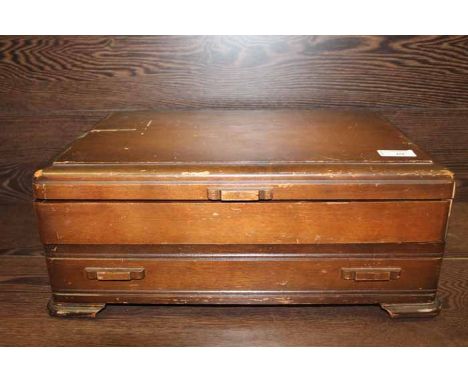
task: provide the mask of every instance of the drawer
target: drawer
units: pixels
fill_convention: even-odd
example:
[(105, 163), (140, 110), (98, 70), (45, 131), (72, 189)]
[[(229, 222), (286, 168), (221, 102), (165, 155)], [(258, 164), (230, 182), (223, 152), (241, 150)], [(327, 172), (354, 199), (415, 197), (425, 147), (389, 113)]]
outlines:
[(446, 224), (450, 201), (324, 202), (284, 202), (264, 201), (242, 202), (56, 202), (44, 201), (35, 203), (40, 225), (41, 238), (44, 244), (302, 244), (443, 242)]
[(436, 290), (441, 257), (380, 259), (364, 258), (290, 258), (282, 257), (268, 258), (250, 257), (240, 258), (222, 257), (210, 258), (172, 257), (150, 258), (109, 258), (105, 259), (89, 258), (72, 258), (48, 257), (47, 261), (53, 292), (90, 292), (94, 291), (139, 292), (210, 292), (257, 292), (274, 291), (285, 292), (327, 290), (332, 291), (409, 291)]

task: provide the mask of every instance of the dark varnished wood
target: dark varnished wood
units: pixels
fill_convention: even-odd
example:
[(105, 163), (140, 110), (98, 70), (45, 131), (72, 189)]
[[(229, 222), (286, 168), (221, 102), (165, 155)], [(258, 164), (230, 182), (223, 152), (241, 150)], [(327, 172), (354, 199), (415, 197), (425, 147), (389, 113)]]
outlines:
[[(205, 255), (209, 253), (244, 253), (271, 253), (294, 254), (298, 255), (302, 252), (311, 255), (315, 253), (321, 256), (327, 256), (331, 254), (352, 253), (355, 257), (362, 253), (371, 253), (375, 256), (404, 253), (399, 245), (389, 244), (366, 244), (361, 247), (361, 245), (314, 245), (310, 246), (304, 245), (295, 248), (280, 246), (242, 246), (240, 250), (237, 246), (186, 246), (138, 246), (137, 250), (134, 245), (129, 247), (121, 246), (98, 246), (111, 255), (124, 257), (129, 254), (138, 254), (142, 256), (149, 253)], [(44, 249), (40, 242), (37, 230), (37, 221), (31, 205), (17, 204), (15, 205), (0, 205), (0, 209), (2, 213), (0, 241), (1, 249), (0, 256), (29, 256), (37, 257), (42, 255)], [(447, 234), (446, 257), (463, 257), (468, 251), (465, 232), (468, 228), (467, 223), (468, 203), (458, 202), (453, 206), (449, 224), (449, 229)], [(436, 254), (442, 252), (444, 247), (444, 243), (405, 243), (405, 249), (414, 255)], [(92, 246), (84, 246), (76, 245), (59, 247), (52, 245), (49, 250), (57, 252), (62, 256), (66, 256), (78, 253), (82, 256), (93, 256), (97, 249)]]
[(61, 152), (65, 146), (92, 127), (94, 123), (106, 116), (107, 112), (67, 113), (40, 115), (21, 112), (0, 113), (0, 139), (2, 143), (0, 147), (0, 204), (24, 202), (30, 203), (32, 199), (31, 178), (33, 172), (39, 168), (47, 165), (53, 157)]
[(27, 37), (4, 36), (0, 40), (0, 66), (1, 70), (0, 137), (3, 143), (0, 148), (0, 202), (27, 201), (31, 199), (31, 174), (97, 121), (114, 110), (193, 108), (274, 108), (349, 107), (378, 109), (436, 159), (457, 173), (457, 200), (466, 200), (468, 131), (466, 127), (466, 36), (331, 36), (183, 37), (157, 36), (111, 37), (75, 36)]
[[(449, 171), (434, 164), (426, 154), (386, 121), (371, 113), (315, 110), (298, 110), (254, 111), (239, 110), (235, 111), (192, 111), (116, 113), (103, 120), (94, 129), (71, 144), (63, 154), (56, 158), (52, 166), (36, 173), (34, 189), (36, 199), (84, 199), (217, 200), (224, 193), (262, 193), (262, 200), (315, 199), (435, 199), (451, 198), (453, 194), (453, 176)], [(377, 150), (413, 150), (415, 157), (382, 157)]]
[[(202, 41), (202, 50), (197, 43), (185, 45), (184, 38), (144, 37), (125, 38), (93, 37), (4, 37), (0, 62), (4, 78), (14, 82), (16, 90), (3, 85), (4, 97), (0, 134), (4, 143), (0, 149), (0, 198), (3, 204), (31, 200), (30, 175), (76, 137), (92, 127), (92, 122), (105, 116), (110, 109), (124, 108), (223, 107), (308, 107), (318, 105), (384, 107), (381, 112), (437, 159), (457, 172), (457, 200), (466, 199), (466, 112), (459, 84), (464, 82), (464, 71), (461, 58), (466, 37), (397, 36), (393, 37), (336, 37), (311, 38), (281, 37), (274, 44), (266, 38), (195, 38), (191, 41)], [(190, 88), (190, 69), (177, 79), (178, 73), (171, 64), (173, 56), (180, 63), (200, 65), (209, 73), (217, 66), (229, 71), (228, 79), (236, 79), (239, 89), (246, 92), (231, 91), (228, 98), (217, 97), (209, 100), (213, 93), (183, 91), (175, 93), (155, 91), (149, 77), (165, 77), (181, 90)], [(36, 255), (40, 253), (31, 218), (31, 207), (14, 204), (1, 206), (4, 217), (1, 254)], [(254, 98), (252, 91), (257, 91), (258, 85), (251, 87), (249, 97), (241, 81), (243, 71), (259, 65), (266, 72), (277, 64), (290, 66), (286, 76), (276, 78), (269, 86), (282, 86), (278, 78), (287, 78), (291, 93), (268, 92), (267, 97)], [(346, 62), (346, 70), (322, 70), (310, 65), (315, 76), (311, 87), (300, 73), (307, 64), (320, 62), (320, 66), (332, 69), (336, 63)], [(463, 253), (463, 234), (449, 233), (449, 252), (460, 257)], [(122, 89), (145, 92), (145, 97), (130, 97), (121, 105)], [(402, 74), (408, 75), (398, 87), (383, 91), (385, 80), (392, 82)], [(46, 65), (49, 52), (60, 62), (65, 57), (69, 63), (60, 67)], [(287, 49), (288, 63), (280, 63), (281, 52), (271, 47)], [(359, 81), (355, 67), (366, 68), (365, 79)], [(305, 86), (301, 92), (291, 79), (297, 76)], [(127, 65), (134, 70), (131, 78), (121, 69)], [(124, 78), (135, 80), (130, 86), (117, 83)], [(350, 71), (354, 74), (340, 82), (339, 76)], [(456, 208), (453, 212), (455, 226), (460, 224)], [(107, 110), (94, 110), (105, 101)], [(197, 82), (205, 74), (197, 72)], [(249, 85), (254, 82), (257, 77), (248, 78)], [(351, 64), (365, 57), (356, 67)], [(359, 86), (350, 89), (355, 79)], [(378, 75), (374, 71), (368, 72), (371, 67), (379, 70)], [(309, 41), (308, 48), (299, 41)], [(312, 96), (316, 90), (320, 93), (319, 97)], [(87, 58), (85, 66), (82, 59), (84, 54)], [(304, 56), (298, 60), (295, 52)], [(120, 70), (114, 65), (120, 60)], [(56, 97), (58, 87), (62, 97)], [(368, 101), (359, 97), (365, 93)], [(445, 75), (451, 71), (449, 82)], [(441, 102), (434, 108), (436, 98)], [(106, 96), (96, 95), (102, 90)], [(80, 86), (86, 86), (86, 91), (80, 90)], [(142, 69), (152, 67), (152, 72)], [(303, 91), (310, 91), (306, 98)]]
[[(176, 257), (136, 258), (129, 259), (71, 258), (52, 257), (47, 259), (52, 287), (56, 294), (79, 293), (87, 293), (126, 292), (135, 294), (134, 302), (138, 302), (144, 296), (138, 296), (138, 292), (168, 293), (177, 294), (206, 292), (222, 295), (249, 293), (253, 296), (250, 302), (256, 303), (253, 297), (264, 292), (275, 292), (283, 295), (290, 303), (294, 303), (294, 294), (300, 293), (330, 291), (338, 293), (345, 291), (350, 293), (370, 291), (379, 292), (388, 291), (412, 291), (416, 293), (433, 293), (436, 288), (441, 257), (384, 259), (361, 258), (357, 259), (347, 256), (336, 258), (284, 258), (280, 256), (257, 258), (254, 254), (235, 258), (224, 258), (219, 255), (213, 258), (188, 257), (181, 259)], [(360, 268), (369, 270), (401, 268), (400, 277), (394, 279), (360, 282), (343, 276), (343, 271), (350, 268)], [(122, 268), (131, 269), (142, 269), (142, 276), (112, 281), (89, 277), (90, 269), (104, 268), (108, 272), (122, 272)]]
[[(234, 188), (225, 181), (220, 183), (212, 180), (199, 181), (185, 184), (174, 182), (143, 180), (137, 182), (123, 179), (118, 181), (98, 185), (98, 180), (59, 182), (43, 182), (34, 184), (35, 194), (40, 198), (83, 200), (130, 200), (134, 199), (145, 200), (173, 200), (177, 201), (190, 200), (221, 200), (220, 194), (230, 192), (241, 193), (268, 194), (267, 198), (263, 195), (252, 197), (265, 200), (300, 200), (304, 198), (319, 200), (328, 200), (367, 199), (380, 200), (391, 199), (414, 200), (440, 198), (450, 199), (453, 194), (453, 183), (449, 180), (436, 180), (432, 182), (420, 182), (412, 180), (402, 181), (396, 184), (390, 180), (368, 181), (353, 182), (345, 179), (341, 181), (337, 180), (330, 182), (326, 180), (318, 180), (306, 182), (295, 179), (283, 181), (258, 181), (254, 184), (246, 180), (239, 182), (238, 186)], [(401, 185), (408, 185), (404, 189)], [(329, 169), (334, 166), (325, 166)]]
[[(19, 204), (5, 205), (0, 205), (0, 209), (3, 217), (0, 221), (1, 226), (0, 243), (0, 256), (31, 256), (35, 257), (40, 256), (43, 252), (43, 248), (40, 242), (37, 230), (37, 221), (31, 204)], [(450, 218), (447, 236), (446, 252), (445, 256), (452, 258), (462, 258), (468, 251), (468, 244), (465, 233), (468, 229), (466, 216), (468, 212), (468, 204), (463, 202), (456, 202), (453, 206)], [(428, 253), (436, 253), (441, 252), (442, 243), (433, 243), (428, 246), (417, 244), (411, 245), (410, 249), (413, 254), (420, 253), (424, 251)], [(179, 246), (175, 246), (172, 250), (179, 254), (186, 250), (192, 253), (206, 253), (206, 248), (200, 247), (185, 250)], [(140, 253), (154, 253), (154, 249), (150, 250), (143, 245)], [(375, 254), (376, 248), (372, 246), (363, 251)], [(395, 249), (390, 249), (384, 245), (385, 250), (389, 253), (395, 253)], [(77, 249), (83, 256), (86, 250), (78, 246)], [(324, 254), (326, 253), (323, 246), (319, 246), (319, 250)], [(280, 253), (289, 253), (289, 249), (282, 249)], [(339, 254), (338, 249), (334, 248), (329, 250)], [(353, 253), (359, 252), (361, 250), (354, 250)], [(163, 251), (168, 251), (167, 246)], [(344, 251), (350, 251), (349, 247)], [(72, 250), (68, 247), (67, 251)], [(116, 249), (112, 249), (110, 253)], [(252, 251), (252, 249), (246, 251)]]
[(0, 103), (2, 110), (44, 111), (55, 110), (137, 109), (230, 107), (238, 108), (334, 106), (383, 107), (466, 107), (468, 96), (466, 92), (467, 58), (467, 36), (153, 36), (81, 36), (19, 37), (5, 36), (0, 39)]
[[(146, 250), (139, 246), (83, 246), (79, 249), (74, 246), (48, 246), (47, 261), (55, 302), (69, 304), (71, 309), (67, 314), (87, 315), (89, 303), (230, 304), (322, 304), (326, 303), (343, 304), (359, 303), (364, 304), (387, 303), (426, 304), (434, 299), (441, 259), (440, 254), (424, 254), (414, 257), (412, 245), (388, 245), (386, 249), (374, 244), (375, 250), (365, 245), (351, 245), (346, 249), (351, 253), (339, 253), (347, 246), (305, 246), (311, 253), (297, 245), (293, 246), (267, 246), (257, 255), (258, 246), (249, 246), (233, 246), (225, 252), (225, 246), (217, 246), (217, 253), (210, 253), (211, 246), (147, 246)], [(89, 277), (90, 269), (95, 273), (100, 269), (118, 276), (105, 278)], [(392, 272), (393, 276), (385, 279), (375, 277), (375, 272)], [(350, 269), (360, 272), (360, 277), (347, 277)], [(123, 269), (128, 276), (132, 273), (138, 277), (122, 277)], [(82, 312), (79, 308), (80, 301), (84, 303)], [(422, 246), (421, 250), (427, 252), (429, 248)], [(294, 253), (295, 246), (300, 253)], [(366, 254), (370, 249), (372, 257)]]
[(390, 304), (381, 304), (381, 307), (389, 313), (392, 318), (423, 317), (433, 317), (439, 314), (442, 306), (440, 300), (437, 298), (432, 301), (427, 303)]
[(44, 245), (45, 250), (49, 256), (68, 257), (94, 257), (125, 258), (140, 257), (144, 258), (156, 256), (181, 258), (186, 257), (203, 257), (207, 258), (219, 256), (236, 258), (251, 255), (258, 257), (280, 256), (285, 257), (335, 257), (340, 256), (363, 257), (370, 255), (374, 258), (384, 258), (390, 255), (397, 257), (426, 256), (432, 257), (444, 252), (444, 243), (440, 242), (430, 243), (407, 243), (333, 244), (315, 244), (311, 245), (303, 244), (281, 245), (195, 245), (109, 245), (102, 244), (96, 245)]
[(439, 296), (443, 305), (442, 314), (432, 319), (408, 318), (397, 322), (388, 320), (387, 315), (375, 306), (234, 306), (162, 306), (108, 305), (99, 315), (97, 320), (69, 319), (57, 319), (49, 317), (46, 307), (50, 295), (44, 258), (37, 256), (0, 256), (0, 345), (16, 346), (468, 346), (468, 330), (465, 323), (468, 312), (468, 294), (465, 286), (468, 275), (468, 261), (464, 258), (452, 259), (444, 258), (439, 287)]
[(98, 313), (105, 308), (105, 304), (91, 303), (88, 304), (84, 303), (64, 303), (56, 302), (51, 299), (48, 303), (47, 307), (50, 315), (57, 317), (74, 317), (95, 318)]
[[(75, 203), (46, 201), (36, 203), (41, 239), (44, 244), (300, 244), (353, 243), (432, 242), (440, 242), (444, 240), (447, 215), (450, 203), (446, 201), (315, 202), (260, 202), (256, 203), (242, 202), (170, 202), (83, 202)], [(104, 226), (113, 229), (100, 229)]]
[[(434, 302), (443, 247), (439, 253), (416, 251), (414, 258), (409, 247), (416, 244), (444, 243), (453, 190), (453, 173), (433, 163), (430, 157), (384, 120), (371, 113), (316, 110), (151, 112), (118, 113), (111, 115), (71, 145), (48, 168), (36, 171), (34, 179), (37, 212), (42, 243), (48, 245), (48, 266), (53, 295), (52, 309), (61, 302), (68, 314), (87, 315), (89, 303), (306, 304), (335, 303), (399, 304), (402, 312), (420, 314), (417, 304)], [(188, 248), (204, 245), (208, 256), (186, 252), (165, 257), (161, 251), (133, 257), (131, 244), (152, 248), (156, 245)], [(300, 249), (294, 258), (294, 247), (328, 244), (339, 251), (322, 256), (317, 246), (310, 254)], [(366, 251), (366, 245), (392, 244), (399, 250), (395, 253), (378, 248), (379, 258)], [(384, 157), (377, 150), (409, 150), (413, 155), (400, 157)], [(344, 249), (354, 243), (364, 250), (355, 258)], [(114, 257), (100, 244), (126, 252), (124, 258)], [(65, 257), (59, 257), (67, 249), (53, 245), (79, 245)], [(237, 250), (223, 254), (222, 245), (238, 246)], [(281, 244), (288, 252), (263, 250)], [(123, 184), (122, 200), (111, 199)], [(328, 195), (322, 184), (338, 187)], [(375, 190), (358, 188), (354, 185), (374, 186)], [(217, 245), (220, 250), (211, 252), (208, 245)], [(250, 253), (242, 253), (242, 246), (252, 248)], [(140, 189), (142, 183), (149, 184), (153, 189)], [(150, 198), (155, 189), (157, 198)], [(84, 303), (82, 311), (76, 304)]]
[[(28, 202), (32, 199), (31, 178), (34, 171), (47, 165), (53, 157), (59, 154), (63, 148), (86, 131), (92, 129), (94, 123), (106, 116), (107, 112), (80, 111), (54, 114), (10, 114), (0, 113), (0, 137), (3, 143), (0, 148), (0, 203), (9, 203)], [(455, 199), (461, 201), (466, 199), (466, 188), (468, 172), (468, 152), (465, 148), (468, 144), (468, 131), (465, 127), (468, 116), (468, 111), (436, 109), (427, 110), (409, 109), (383, 110), (379, 112), (390, 120), (430, 154), (434, 159), (456, 172), (457, 176)], [(121, 191), (114, 196), (119, 199), (125, 197), (125, 191)], [(155, 193), (155, 187), (143, 186), (151, 189), (147, 192)], [(79, 197), (80, 193), (76, 193), (73, 197)]]
[(465, 147), (468, 147), (468, 131), (466, 128), (466, 120), (468, 117), (468, 108), (454, 110), (448, 109), (430, 110), (426, 108), (422, 109), (404, 110), (386, 110), (382, 112), (385, 117), (399, 128), (413, 140), (431, 154), (433, 159), (449, 168), (457, 174), (457, 188), (456, 197), (460, 200), (466, 198), (466, 190), (468, 174), (468, 152)]
[[(236, 165), (259, 167), (263, 165), (298, 164), (324, 163), (357, 164), (381, 163), (418, 164), (431, 163), (430, 158), (418, 147), (408, 140), (405, 136), (377, 114), (366, 112), (315, 109), (311, 110), (225, 110), (121, 112), (113, 114), (96, 125), (88, 134), (77, 140), (62, 154), (54, 160), (54, 164), (152, 164), (167, 165), (180, 164), (187, 167), (192, 164), (219, 165), (215, 169), (221, 173), (226, 170), (221, 166)], [(401, 158), (379, 156), (377, 149), (413, 150), (417, 156)]]
[[(33, 224), (29, 224), (25, 209), (1, 206), (5, 222), (18, 218), (18, 224), (1, 229), (2, 244), (18, 248), (4, 251), (0, 257), (0, 336), (2, 345), (57, 346), (141, 345), (159, 346), (353, 346), (468, 346), (468, 331), (464, 323), (468, 306), (468, 297), (466, 288), (468, 244), (466, 238), (468, 209), (464, 203), (455, 203), (448, 234), (448, 251), (443, 262), (438, 291), (444, 308), (438, 317), (428, 320), (408, 318), (397, 323), (389, 321), (381, 311), (373, 306), (300, 306), (275, 307), (267, 306), (244, 307), (210, 306), (148, 306), (108, 305), (96, 321), (72, 319), (62, 320), (50, 318), (45, 307), (51, 295), (45, 262), (38, 249), (29, 251), (28, 247), (36, 242), (28, 231), (34, 228)], [(63, 258), (68, 252), (73, 257), (75, 247), (57, 247), (55, 251)], [(182, 253), (184, 249), (165, 247), (163, 253)], [(206, 253), (206, 248), (199, 247), (184, 250), (190, 253)], [(96, 247), (78, 248), (79, 253), (95, 253)], [(354, 245), (346, 248), (348, 252), (359, 253), (363, 249)], [(403, 251), (392, 245), (386, 246), (385, 251), (394, 253)], [(323, 255), (337, 249), (320, 246), (320, 251)], [(115, 256), (122, 256), (115, 247), (105, 249)], [(412, 253), (421, 252), (416, 244), (408, 248)], [(146, 247), (139, 250), (140, 255), (154, 251)], [(437, 251), (437, 247), (423, 247), (424, 252)], [(21, 230), (20, 220), (32, 227)], [(380, 245), (365, 250), (375, 254)], [(284, 252), (291, 252), (283, 248), (277, 248)], [(230, 252), (237, 252), (232, 246)]]
[[(252, 111), (241, 110), (237, 111), (185, 111), (116, 113), (99, 123), (95, 128), (75, 142), (47, 168), (36, 172), (34, 190), (36, 199), (87, 199), (214, 200), (216, 193), (262, 193), (262, 200), (315, 199), (438, 199), (451, 198), (453, 194), (453, 176), (449, 171), (434, 164), (426, 154), (386, 121), (371, 113), (316, 110), (300, 110)], [(413, 150), (415, 157), (382, 157), (377, 150)]]

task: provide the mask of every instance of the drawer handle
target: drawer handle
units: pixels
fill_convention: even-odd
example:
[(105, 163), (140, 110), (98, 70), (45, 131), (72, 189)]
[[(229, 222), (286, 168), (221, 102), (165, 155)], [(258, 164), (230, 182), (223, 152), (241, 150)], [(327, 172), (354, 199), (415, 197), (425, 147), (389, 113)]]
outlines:
[(271, 189), (208, 189), (208, 200), (234, 201), (248, 201), (271, 200), (272, 198), (272, 193)]
[(401, 268), (341, 268), (341, 274), (342, 278), (346, 280), (361, 281), (387, 281), (399, 279), (401, 274)]
[(143, 267), (121, 268), (108, 268), (86, 267), (85, 271), (87, 278), (91, 280), (106, 281), (122, 281), (139, 280), (145, 278), (145, 271)]

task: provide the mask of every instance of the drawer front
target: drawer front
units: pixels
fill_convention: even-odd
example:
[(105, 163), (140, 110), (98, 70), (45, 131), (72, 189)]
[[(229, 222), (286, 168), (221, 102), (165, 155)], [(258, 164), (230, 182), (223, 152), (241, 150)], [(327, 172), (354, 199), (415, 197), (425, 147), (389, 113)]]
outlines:
[(36, 202), (36, 208), (39, 220), (41, 238), (44, 244), (295, 244), (441, 242), (444, 238), (449, 205), (450, 201), (399, 201), (377, 202), (287, 202), (255, 201), (251, 202), (49, 202)]
[(57, 293), (103, 291), (136, 292), (142, 291), (167, 292), (253, 292), (275, 291), (284, 292), (325, 290), (332, 291), (411, 291), (436, 290), (441, 257), (421, 258), (376, 259), (366, 258), (352, 259), (324, 258), (234, 258), (177, 258), (173, 257), (145, 259), (88, 259), (48, 257), (47, 261), (51, 280), (52, 290)]

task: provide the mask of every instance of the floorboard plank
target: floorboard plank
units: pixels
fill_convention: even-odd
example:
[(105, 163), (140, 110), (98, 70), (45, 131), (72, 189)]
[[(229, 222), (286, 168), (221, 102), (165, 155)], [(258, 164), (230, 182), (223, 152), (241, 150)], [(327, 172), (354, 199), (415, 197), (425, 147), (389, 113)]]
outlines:
[(26, 36), (22, 37), (6, 36), (0, 39), (0, 110), (45, 111), (49, 110), (106, 109), (127, 108), (131, 109), (228, 107), (235, 108), (336, 106), (385, 107), (467, 107), (466, 79), (468, 70), (467, 50), (468, 36)]

